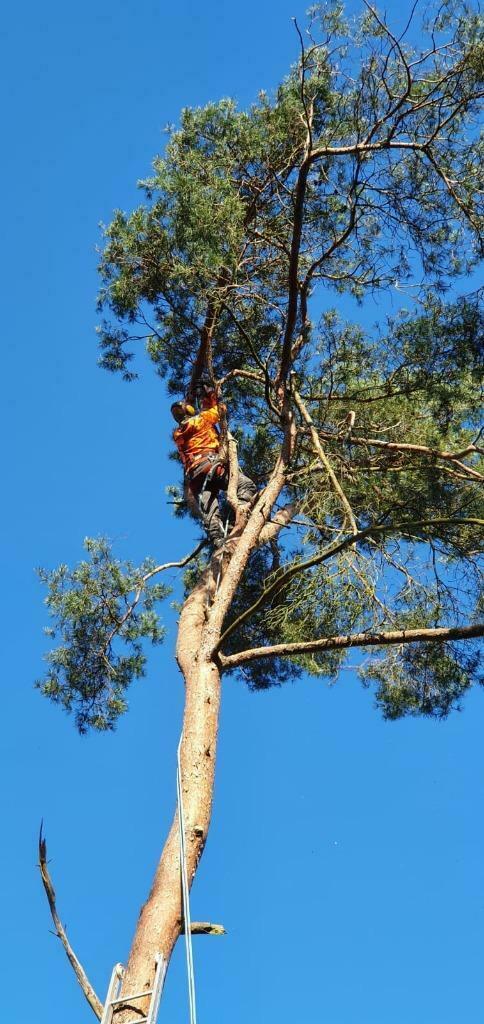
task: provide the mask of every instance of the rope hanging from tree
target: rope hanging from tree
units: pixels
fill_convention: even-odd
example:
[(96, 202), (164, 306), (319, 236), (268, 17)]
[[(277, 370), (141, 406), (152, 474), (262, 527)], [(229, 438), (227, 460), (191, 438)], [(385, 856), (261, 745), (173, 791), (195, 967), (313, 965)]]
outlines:
[(177, 788), (178, 816), (180, 847), (180, 862), (183, 908), (186, 955), (187, 967), (189, 1002), (190, 1024), (197, 1024), (195, 984), (191, 930), (191, 923), (189, 889), (186, 860), (185, 829), (182, 784), (181, 761), (181, 749), (182, 737), (181, 735), (177, 750)]

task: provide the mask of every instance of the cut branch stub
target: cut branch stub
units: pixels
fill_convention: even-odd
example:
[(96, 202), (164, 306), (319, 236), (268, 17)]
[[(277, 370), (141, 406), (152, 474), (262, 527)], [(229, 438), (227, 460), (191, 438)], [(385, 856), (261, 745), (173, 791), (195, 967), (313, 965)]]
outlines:
[[(190, 930), (192, 935), (207, 935), (218, 936), (226, 934), (226, 929), (221, 925), (208, 922), (193, 922), (192, 920)], [(183, 925), (180, 933), (185, 934), (185, 929)]]

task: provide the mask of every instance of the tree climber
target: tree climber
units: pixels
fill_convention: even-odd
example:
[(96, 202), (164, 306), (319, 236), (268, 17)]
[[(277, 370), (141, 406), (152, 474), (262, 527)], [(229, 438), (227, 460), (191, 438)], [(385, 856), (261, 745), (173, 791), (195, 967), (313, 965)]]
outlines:
[[(229, 479), (228, 467), (220, 454), (221, 438), (216, 425), (220, 419), (220, 413), (225, 411), (225, 406), (218, 403), (216, 393), (210, 385), (202, 384), (203, 396), (199, 414), (187, 400), (178, 401), (172, 404), (171, 409), (172, 415), (179, 425), (173, 432), (173, 438), (180, 454), (185, 473), (186, 483), (196, 502), (199, 514), (209, 539), (214, 548), (221, 548), (225, 539), (225, 532), (219, 506), (219, 493), (227, 490)], [(242, 506), (249, 507), (257, 492), (255, 483), (239, 469), (238, 477), (237, 498)]]

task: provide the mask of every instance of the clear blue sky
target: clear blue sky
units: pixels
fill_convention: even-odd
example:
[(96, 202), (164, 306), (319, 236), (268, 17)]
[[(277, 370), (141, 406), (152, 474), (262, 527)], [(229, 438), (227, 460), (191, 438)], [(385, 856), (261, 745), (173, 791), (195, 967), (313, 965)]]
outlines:
[[(17, 1024), (94, 1021), (54, 936), (35, 864), (39, 820), (44, 817), (59, 905), (72, 942), (103, 999), (113, 962), (124, 959), (174, 807), (175, 755), (182, 704), (182, 684), (173, 660), (174, 617), (167, 642), (151, 659), (148, 677), (132, 690), (130, 711), (114, 735), (79, 739), (70, 721), (31, 688), (42, 670), (44, 608), (33, 566), (77, 561), (84, 535), (108, 534), (123, 557), (164, 559), (191, 550), (193, 526), (170, 519), (163, 488), (177, 473), (167, 459), (169, 426), (163, 387), (149, 371), (131, 387), (96, 368), (95, 310), (97, 224), (117, 206), (129, 209), (137, 200), (135, 185), (163, 144), (162, 127), (177, 120), (179, 109), (230, 94), (246, 105), (260, 89), (274, 86), (298, 51), (290, 15), (304, 15), (301, 0), (246, 0), (246, 4), (95, 0), (80, 5), (28, 2), (4, 12), (2, 31), (3, 156), (1, 277), (3, 298), (2, 432), (3, 726), (2, 734), (3, 840), (1, 845), (3, 1018)], [(350, 670), (333, 689), (314, 680), (253, 696), (232, 680), (224, 688), (213, 827), (193, 893), (193, 916), (224, 923), (228, 936), (195, 942), (200, 1024), (300, 1024), (478, 1024), (482, 1019), (482, 950), (484, 925), (482, 791), (482, 694), (471, 695), (464, 712), (443, 724), (421, 721), (384, 724)], [(181, 948), (170, 972), (159, 1021), (181, 1024), (189, 1019)]]

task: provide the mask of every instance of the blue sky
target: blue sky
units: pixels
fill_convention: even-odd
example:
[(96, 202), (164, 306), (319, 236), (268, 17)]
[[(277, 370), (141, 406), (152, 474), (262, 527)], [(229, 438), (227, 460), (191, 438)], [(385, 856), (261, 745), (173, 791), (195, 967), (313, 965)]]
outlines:
[[(137, 202), (136, 180), (148, 173), (152, 156), (163, 148), (163, 125), (177, 120), (179, 109), (231, 94), (246, 105), (260, 89), (274, 87), (298, 51), (290, 15), (304, 16), (300, 0), (249, 0), (244, 5), (92, 1), (76, 7), (54, 1), (8, 9), (2, 25), (3, 154), (1, 271), (4, 333), (1, 413), (3, 442), (2, 569), (4, 608), (2, 777), (4, 838), (0, 850), (3, 919), (4, 1017), (18, 1024), (94, 1021), (54, 936), (36, 868), (36, 839), (43, 816), (60, 910), (73, 944), (102, 998), (113, 963), (126, 957), (140, 904), (146, 896), (175, 800), (175, 758), (183, 694), (173, 655), (175, 619), (168, 616), (168, 642), (151, 657), (148, 676), (132, 690), (130, 711), (114, 735), (79, 739), (71, 722), (32, 689), (41, 672), (46, 616), (34, 567), (78, 560), (84, 535), (108, 534), (120, 555), (138, 560), (148, 554), (160, 560), (191, 550), (192, 524), (171, 520), (163, 489), (177, 474), (168, 456), (170, 426), (163, 386), (149, 370), (132, 386), (101, 372), (96, 365), (95, 311), (97, 226), (117, 206), (128, 209)], [(191, 900), (193, 916), (223, 922), (227, 937), (195, 940), (199, 1021), (290, 1024), (475, 1024), (482, 1019), (481, 959), (484, 907), (482, 876), (482, 694), (472, 694), (463, 713), (442, 724), (424, 721), (382, 722), (350, 669), (332, 689), (313, 679), (253, 696), (234, 680), (225, 683), (213, 826)], [(180, 1024), (189, 1018), (181, 946), (171, 968), (159, 1020)]]

